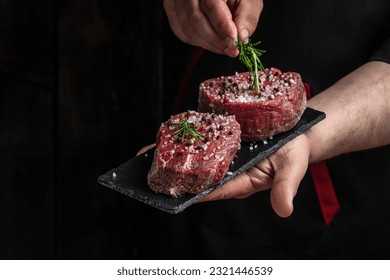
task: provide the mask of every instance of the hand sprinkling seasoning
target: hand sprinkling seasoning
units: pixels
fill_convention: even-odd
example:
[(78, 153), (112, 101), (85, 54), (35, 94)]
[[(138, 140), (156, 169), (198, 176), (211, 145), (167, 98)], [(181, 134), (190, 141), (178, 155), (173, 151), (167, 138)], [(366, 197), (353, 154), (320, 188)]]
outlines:
[(237, 44), (239, 52), (239, 59), (248, 69), (251, 72), (253, 80), (252, 88), (257, 92), (261, 92), (260, 91), (258, 76), (259, 78), (258, 70), (262, 71), (268, 76), (268, 74), (260, 60), (260, 56), (266, 51), (264, 50), (260, 50), (255, 47), (261, 43), (261, 41), (251, 44), (249, 36), (246, 43), (238, 38)]

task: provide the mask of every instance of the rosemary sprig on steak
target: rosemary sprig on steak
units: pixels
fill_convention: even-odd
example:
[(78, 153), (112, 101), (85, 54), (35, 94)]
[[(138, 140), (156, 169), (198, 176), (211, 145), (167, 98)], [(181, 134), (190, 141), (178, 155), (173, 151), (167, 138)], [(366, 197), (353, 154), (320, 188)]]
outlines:
[(238, 39), (237, 44), (239, 52), (239, 59), (248, 69), (252, 73), (253, 83), (252, 87), (256, 92), (260, 92), (258, 77), (258, 70), (263, 71), (268, 77), (268, 74), (265, 69), (261, 62), (260, 57), (266, 50), (261, 50), (255, 47), (261, 43), (261, 40), (255, 43), (251, 43), (249, 38), (247, 43)]
[[(174, 133), (175, 137), (182, 141), (187, 141), (190, 145), (194, 144), (195, 140), (201, 143), (202, 139), (206, 140), (206, 142), (209, 138), (205, 136), (197, 131), (195, 126), (191, 123), (188, 121), (189, 115), (189, 113), (187, 113), (186, 118), (181, 122), (175, 122), (169, 121), (168, 125), (178, 125), (179, 129)], [(187, 135), (189, 135), (190, 139), (187, 138)]]

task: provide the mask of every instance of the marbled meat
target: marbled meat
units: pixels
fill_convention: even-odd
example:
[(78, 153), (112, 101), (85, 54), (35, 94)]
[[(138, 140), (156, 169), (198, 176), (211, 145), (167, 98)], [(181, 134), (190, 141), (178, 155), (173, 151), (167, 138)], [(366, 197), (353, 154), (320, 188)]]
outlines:
[(252, 76), (249, 72), (237, 73), (234, 75), (215, 78), (206, 80), (200, 84), (198, 108), (199, 112), (211, 112), (219, 114), (224, 114), (235, 115), (236, 119), (240, 124), (242, 133), (241, 140), (246, 142), (263, 140), (271, 137), (277, 134), (288, 131), (294, 127), (300, 119), (306, 107), (306, 92), (300, 74), (295, 72), (286, 72), (282, 73), (279, 69), (274, 68), (266, 69), (268, 76), (264, 72), (259, 72), (259, 78), (260, 92), (257, 92), (252, 89)]
[[(240, 126), (234, 116), (223, 115), (211, 113), (201, 113), (193, 111), (189, 111), (171, 117), (168, 121), (162, 123), (158, 132), (153, 162), (148, 174), (147, 179), (149, 187), (155, 192), (168, 194), (173, 197), (177, 197), (187, 194), (196, 194), (201, 192), (207, 188), (220, 182), (226, 175), (240, 145), (240, 137), (241, 133)], [(181, 124), (185, 121), (192, 125), (201, 136), (195, 138), (189, 134), (183, 135), (180, 130)]]

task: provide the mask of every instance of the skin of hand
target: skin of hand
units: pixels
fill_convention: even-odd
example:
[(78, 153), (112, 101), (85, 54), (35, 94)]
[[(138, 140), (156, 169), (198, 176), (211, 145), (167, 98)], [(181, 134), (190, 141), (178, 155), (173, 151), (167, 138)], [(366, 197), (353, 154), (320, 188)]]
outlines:
[(238, 50), (236, 45), (237, 35), (241, 40), (245, 40), (256, 28), (263, 6), (263, 0), (167, 0), (163, 0), (164, 8), (171, 28), (177, 37), (184, 42), (192, 45), (201, 47), (208, 50), (220, 54), (224, 54), (235, 58), (238, 54)]
[(244, 198), (263, 190), (271, 189), (270, 196), (272, 207), (277, 214), (282, 217), (287, 217), (293, 213), (293, 200), (309, 163), (327, 159), (344, 153), (372, 148), (390, 144), (390, 64), (378, 61), (373, 61), (362, 66), (351, 73), (326, 90), (309, 100), (308, 106), (326, 113), (326, 119), (314, 126), (305, 133), (288, 143), (266, 159), (258, 163), (252, 168), (238, 176), (202, 199), (200, 202), (233, 198)]

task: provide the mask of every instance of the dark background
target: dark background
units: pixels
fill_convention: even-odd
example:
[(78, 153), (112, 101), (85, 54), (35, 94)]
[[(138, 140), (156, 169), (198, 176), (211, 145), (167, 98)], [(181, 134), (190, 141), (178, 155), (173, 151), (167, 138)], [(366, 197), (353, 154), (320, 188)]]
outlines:
[[(187, 109), (195, 109), (198, 83), (202, 80), (224, 74), (233, 65), (239, 71), (240, 63), (208, 53), (202, 53), (197, 49), (182, 43), (173, 35), (166, 20), (161, 1), (78, 0), (0, 0), (0, 259), (154, 259), (164, 256), (191, 259), (203, 254), (215, 258), (269, 258), (268, 252), (257, 248), (279, 248), (278, 240), (289, 241), (296, 220), (290, 219), (280, 222), (267, 204), (261, 217), (268, 217), (269, 231), (263, 231), (264, 219), (256, 232), (255, 224), (245, 222), (248, 213), (258, 212), (256, 196), (240, 201), (215, 202), (206, 207), (199, 205), (190, 209), (191, 214), (166, 214), (98, 184), (97, 177), (132, 158), (141, 147), (153, 142), (160, 123), (172, 114)], [(262, 24), (275, 28), (256, 37), (264, 41), (264, 49), (272, 51), (272, 56), (264, 56), (264, 64), (300, 72), (311, 85), (314, 92), (318, 92), (358, 65), (364, 63), (386, 38), (387, 9), (382, 9), (380, 29), (372, 28), (377, 22), (359, 20), (356, 36), (347, 40), (325, 40), (330, 46), (321, 44), (337, 23), (326, 25), (328, 32), (317, 32), (319, 27), (323, 30), (325, 21), (315, 16), (319, 10), (327, 18), (326, 8), (332, 9), (333, 5), (318, 5), (314, 1), (308, 10), (311, 17), (298, 16), (303, 4), (307, 7), (308, 1), (284, 1), (287, 8), (283, 11), (296, 16), (297, 21), (283, 22), (283, 16), (275, 18), (272, 14), (262, 13)], [(334, 225), (336, 230), (328, 232), (321, 246), (330, 252), (327, 256), (349, 257), (388, 256), (388, 212), (386, 208), (387, 181), (383, 183), (384, 176), (374, 176), (378, 183), (373, 183), (371, 174), (386, 174), (386, 150), (367, 151), (374, 164), (367, 166), (365, 153), (349, 155), (333, 162), (333, 172), (339, 179), (335, 183), (347, 212)], [(301, 212), (294, 210), (297, 219), (319, 215), (309, 204), (302, 204)], [(273, 40), (275, 33), (271, 30), (294, 30), (302, 25), (304, 31), (282, 33), (284, 40)], [(292, 43), (296, 34), (307, 37), (305, 47)], [(344, 181), (343, 173), (362, 175), (351, 184)], [(375, 186), (376, 195), (362, 204), (359, 199), (371, 195), (368, 185)], [(260, 244), (238, 238), (242, 232), (251, 234)], [(354, 44), (366, 46), (353, 52), (350, 47), (347, 56), (341, 51)], [(258, 233), (269, 234), (276, 244), (269, 245), (265, 237), (259, 238)], [(302, 239), (302, 229), (309, 234), (307, 228), (297, 227), (296, 235)], [(245, 202), (247, 211), (233, 212)], [(268, 194), (259, 194), (263, 202), (269, 203)], [(224, 223), (220, 218), (229, 215), (235, 218)], [(345, 27), (336, 39), (350, 33)], [(234, 240), (224, 233), (232, 228)], [(164, 239), (163, 231), (171, 233), (168, 240)], [(200, 57), (204, 65), (195, 69)], [(305, 56), (318, 58), (314, 60), (300, 59)], [(278, 5), (278, 1), (270, 1), (268, 6)], [(193, 69), (195, 78), (187, 79)], [(345, 6), (347, 1), (333, 1)], [(273, 231), (283, 234), (274, 238)], [(355, 23), (352, 19), (345, 18), (345, 22)], [(351, 188), (354, 196), (348, 201)], [(292, 257), (278, 254), (277, 258)], [(214, 220), (221, 223), (214, 228)], [(294, 243), (293, 250), (302, 243)], [(330, 249), (326, 244), (335, 244)]]
[(143, 146), (153, 142), (159, 123), (171, 114), (175, 98), (189, 55), (194, 50), (175, 39), (167, 24), (161, 1), (109, 1), (1, 0), (0, 5), (0, 203), (0, 259), (115, 259), (140, 257), (138, 245), (143, 237), (141, 228), (151, 220), (145, 221), (139, 213), (146, 213), (147, 217), (158, 211), (98, 184), (97, 177), (131, 158)]

